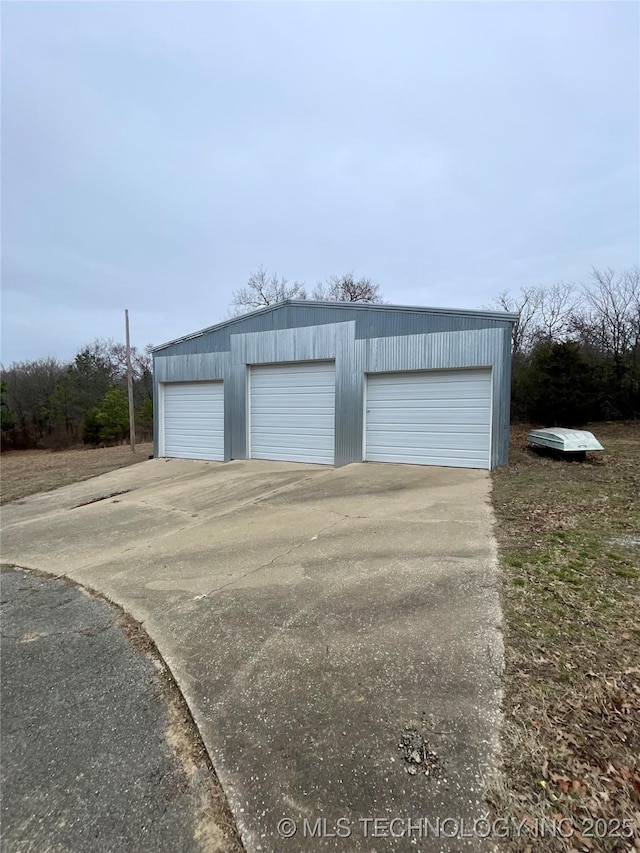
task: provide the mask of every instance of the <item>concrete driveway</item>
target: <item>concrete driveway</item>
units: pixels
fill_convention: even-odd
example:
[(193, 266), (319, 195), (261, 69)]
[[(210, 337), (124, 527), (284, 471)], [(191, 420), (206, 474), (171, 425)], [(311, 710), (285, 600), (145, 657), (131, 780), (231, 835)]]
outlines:
[(352, 465), (338, 469), (288, 463), (241, 461), (226, 463), (153, 460), (46, 494), (34, 496), (3, 508), (3, 561), (68, 576), (111, 597), (144, 624), (169, 664), (193, 712), (248, 851), (463, 849), (484, 849), (472, 820), (483, 816), (482, 777), (492, 765), (498, 726), (502, 653), (488, 474), (479, 471), (373, 464)]

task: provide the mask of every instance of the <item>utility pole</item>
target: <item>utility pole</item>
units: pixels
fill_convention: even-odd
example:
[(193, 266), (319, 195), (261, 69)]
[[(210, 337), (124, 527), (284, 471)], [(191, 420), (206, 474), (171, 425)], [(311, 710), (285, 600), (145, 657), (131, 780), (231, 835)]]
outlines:
[(128, 309), (125, 309), (126, 345), (126, 355), (127, 377), (128, 393), (129, 415), (130, 441), (131, 452), (135, 454), (135, 422), (133, 392), (133, 381), (131, 361), (130, 339), (129, 326), (129, 320)]

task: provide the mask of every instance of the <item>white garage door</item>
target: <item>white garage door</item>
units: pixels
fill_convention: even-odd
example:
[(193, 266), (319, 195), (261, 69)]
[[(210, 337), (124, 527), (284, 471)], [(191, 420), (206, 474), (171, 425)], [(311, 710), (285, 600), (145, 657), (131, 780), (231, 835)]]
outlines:
[(372, 461), (407, 463), (472, 468), (490, 468), (491, 382), (491, 371), (487, 369), (473, 370), (372, 374), (367, 377), (365, 459)]
[(250, 458), (333, 464), (334, 459), (335, 403), (335, 368), (333, 363), (317, 362), (252, 367), (250, 382)]
[(222, 382), (184, 382), (164, 384), (163, 431), (163, 456), (170, 457), (224, 461), (224, 399)]

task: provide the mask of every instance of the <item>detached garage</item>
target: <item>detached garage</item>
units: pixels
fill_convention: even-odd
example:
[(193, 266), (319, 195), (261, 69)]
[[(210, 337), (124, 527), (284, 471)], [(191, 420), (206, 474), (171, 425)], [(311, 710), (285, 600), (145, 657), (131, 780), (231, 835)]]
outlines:
[(508, 446), (511, 334), (515, 313), (288, 300), (162, 345), (154, 349), (155, 452), (157, 456), (224, 461), (249, 458), (337, 465), (363, 461), (482, 468), (490, 468), (507, 462)]

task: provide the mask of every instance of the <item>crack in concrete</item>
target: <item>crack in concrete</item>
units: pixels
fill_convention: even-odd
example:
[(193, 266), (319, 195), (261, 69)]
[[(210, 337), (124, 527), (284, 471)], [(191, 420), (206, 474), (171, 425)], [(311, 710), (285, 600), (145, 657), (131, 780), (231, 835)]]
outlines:
[[(174, 512), (178, 514), (186, 514), (203, 520), (224, 517), (238, 510), (259, 502), (288, 489), (293, 488), (312, 479), (330, 474), (335, 469), (329, 469), (311, 473), (306, 477), (280, 486), (249, 499), (221, 512), (210, 515), (195, 516), (189, 511), (145, 501), (134, 497), (136, 492), (146, 490), (146, 486), (125, 490), (120, 494), (127, 494), (132, 496), (122, 499), (121, 504), (136, 503), (168, 512)], [(10, 521), (4, 526), (6, 530), (38, 522), (58, 515), (63, 512), (73, 512), (106, 500), (111, 496), (98, 497), (82, 503), (67, 507), (56, 506), (33, 517)], [(169, 478), (178, 481), (192, 477), (190, 473)], [(36, 493), (33, 497), (37, 498), (48, 497), (49, 493)], [(16, 502), (8, 502), (5, 507), (24, 504)], [(71, 488), (79, 484), (75, 483), (63, 488)], [(117, 492), (112, 496), (117, 496)]]
[(314, 537), (305, 540), (296, 544), (287, 550), (275, 556), (268, 562), (248, 571), (226, 583), (214, 588), (210, 591), (204, 594), (201, 598), (206, 598), (221, 590), (234, 585), (248, 577), (257, 573), (262, 570), (270, 567), (278, 560), (282, 559), (303, 546), (309, 542), (317, 539), (323, 534), (337, 525), (348, 517), (342, 516), (333, 523), (320, 530)]
[(66, 576), (79, 571), (90, 568), (94, 568), (107, 563), (132, 551), (142, 550), (151, 544), (169, 536), (175, 535), (196, 527), (201, 523), (201, 519), (198, 522), (180, 527), (171, 531), (167, 531), (155, 537), (146, 539), (142, 544), (133, 545), (117, 551), (107, 552), (109, 555), (107, 559), (100, 562), (89, 562), (77, 567), (63, 571), (60, 575)]
[[(319, 593), (317, 597), (300, 608), (287, 619), (282, 625), (274, 626), (271, 635), (264, 639), (260, 646), (237, 671), (233, 679), (233, 684), (237, 686), (241, 682), (246, 682), (260, 660), (278, 641), (283, 635), (288, 630), (298, 622), (302, 616), (307, 614), (327, 600), (336, 595), (338, 588), (347, 588), (350, 584), (354, 575), (343, 575), (330, 590), (323, 593)], [(375, 579), (388, 573), (386, 565), (370, 573), (370, 578)], [(321, 532), (331, 529), (340, 523), (340, 519), (333, 524), (326, 527)], [(224, 707), (224, 696), (218, 707)], [(290, 550), (301, 547), (304, 543), (300, 543)], [(271, 563), (280, 558), (275, 556)], [(264, 567), (259, 567), (256, 571)]]
[[(139, 551), (160, 540), (169, 536), (175, 535), (204, 524), (210, 520), (223, 518), (249, 506), (258, 504), (260, 500), (301, 483), (328, 473), (326, 470), (321, 472), (314, 473), (300, 481), (296, 481), (277, 488), (266, 494), (262, 494), (215, 515), (205, 516), (195, 516), (196, 520), (192, 523), (176, 529), (164, 532), (152, 538), (148, 538), (141, 544), (135, 544), (119, 550), (112, 552), (108, 560), (103, 560), (99, 563), (93, 562), (86, 563), (81, 566), (59, 573), (66, 576), (90, 568), (98, 566), (131, 552)], [(123, 503), (144, 503), (128, 498)], [(179, 512), (189, 514), (181, 509)]]
[(139, 505), (148, 508), (160, 510), (167, 513), (174, 513), (178, 515), (187, 515), (190, 517), (199, 519), (203, 517), (194, 512), (176, 507), (167, 506), (162, 504), (135, 498), (128, 498), (120, 503)]
[[(328, 508), (306, 506), (305, 511), (314, 513), (339, 515), (341, 518), (348, 519), (380, 521), (400, 521), (413, 524), (476, 524), (483, 523), (481, 519), (438, 518), (413, 518), (405, 516), (393, 516), (382, 512), (378, 515), (357, 515), (347, 514)], [(277, 506), (279, 510), (287, 507)], [(258, 500), (257, 505), (261, 505)]]
[(328, 470), (327, 471), (314, 472), (301, 480), (296, 480), (293, 482), (282, 485), (236, 504), (217, 513), (198, 515), (192, 512), (174, 507), (167, 507), (163, 504), (155, 503), (137, 498), (133, 495), (125, 500), (124, 503), (132, 503), (164, 510), (170, 512), (184, 513), (192, 517), (204, 520), (223, 518), (249, 506), (254, 505), (260, 505), (260, 501), (265, 501), (274, 496), (286, 490), (297, 486), (310, 480), (328, 474)]
[(94, 497), (77, 505), (67, 508), (67, 511), (71, 511), (82, 507), (112, 499), (128, 493), (132, 491), (132, 488), (114, 492), (107, 495)]

